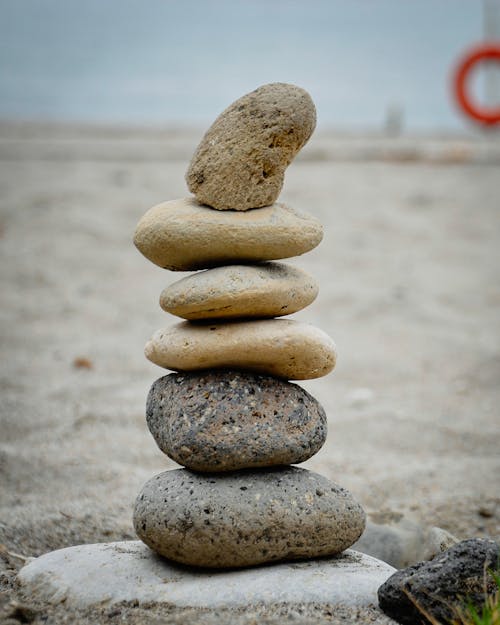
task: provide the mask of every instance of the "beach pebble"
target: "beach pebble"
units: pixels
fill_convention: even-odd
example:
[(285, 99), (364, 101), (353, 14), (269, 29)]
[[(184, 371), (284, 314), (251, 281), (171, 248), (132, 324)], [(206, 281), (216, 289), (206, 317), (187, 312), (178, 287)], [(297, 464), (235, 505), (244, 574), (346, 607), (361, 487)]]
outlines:
[(322, 377), (334, 368), (336, 360), (335, 343), (321, 330), (308, 324), (292, 320), (278, 319), (217, 323), (196, 324), (185, 321), (157, 331), (146, 345), (145, 354), (148, 359), (159, 366), (176, 371), (191, 371), (216, 368), (247, 370), (292, 380), (310, 379)]
[(159, 448), (176, 462), (190, 469), (200, 471), (223, 471), (303, 462), (316, 453), (325, 442), (327, 431), (326, 415), (320, 404), (301, 387), (272, 377), (237, 371), (205, 371), (200, 373), (171, 374), (157, 380), (152, 386), (148, 396), (146, 413), (148, 426)]
[(139, 538), (153, 550), (170, 559), (185, 564), (217, 568), (248, 566), (268, 562), (312, 558), (340, 553), (356, 541), (364, 529), (365, 517), (362, 509), (349, 492), (317, 474), (294, 466), (276, 469), (239, 471), (215, 475), (196, 473), (183, 469), (167, 471), (156, 476), (146, 483), (137, 497), (134, 513), (134, 526)]
[(389, 616), (403, 624), (411, 625), (431, 622), (423, 617), (423, 611), (430, 615), (434, 622), (449, 623), (454, 616), (453, 607), (462, 607), (465, 598), (479, 610), (484, 603), (485, 592), (493, 594), (497, 588), (492, 577), (487, 575), (488, 570), (497, 571), (500, 564), (499, 546), (493, 540), (481, 539), (468, 539), (460, 542), (428, 562), (422, 562), (395, 573), (381, 586), (378, 592), (380, 608)]
[(318, 286), (314, 278), (304, 271), (293, 266), (282, 263), (269, 262), (258, 265), (232, 265), (211, 269), (185, 277), (169, 286), (160, 295), (160, 305), (165, 311), (188, 320), (248, 317), (271, 317), (287, 315), (305, 308), (317, 297)]
[(347, 401), (349, 405), (353, 407), (360, 408), (364, 407), (370, 404), (373, 400), (375, 395), (372, 389), (363, 387), (359, 387), (352, 390), (348, 393), (347, 397)]
[(404, 518), (389, 524), (379, 524), (368, 521), (364, 533), (352, 548), (384, 561), (396, 568), (400, 569), (424, 560), (429, 560), (457, 543), (458, 539), (444, 529), (437, 527), (426, 527)]
[[(193, 613), (171, 613), (172, 606), (218, 610), (218, 614), (206, 613), (207, 621), (195, 619), (195, 623), (234, 623), (231, 613), (224, 618), (220, 616), (220, 608), (259, 609), (259, 614), (274, 616), (271, 620), (257, 616), (253, 623), (291, 623), (297, 620), (281, 616), (283, 606), (294, 606), (303, 616), (309, 607), (312, 613), (310, 622), (317, 622), (314, 606), (328, 605), (335, 614), (345, 614), (346, 606), (355, 606), (353, 617), (359, 616), (360, 606), (375, 606), (377, 599), (377, 588), (395, 571), (392, 567), (371, 557), (349, 550), (335, 557), (229, 571), (196, 569), (180, 565), (158, 556), (140, 541), (123, 541), (119, 542), (78, 545), (46, 553), (21, 569), (17, 581), (25, 595), (46, 605), (55, 604), (80, 608), (98, 605), (102, 607), (127, 602), (129, 606), (140, 604), (145, 610), (158, 603), (168, 610), (167, 620), (131, 618), (135, 622), (183, 624), (192, 622)], [(120, 622), (133, 622), (122, 618)], [(20, 625), (17, 619), (13, 625)]]
[(192, 197), (165, 202), (150, 209), (140, 220), (135, 231), (134, 242), (139, 251), (152, 262), (164, 268), (176, 271), (188, 271), (244, 262), (256, 262), (286, 258), (301, 255), (316, 247), (322, 239), (323, 230), (319, 221), (311, 216), (297, 211), (281, 203), (259, 209), (243, 212), (216, 211), (201, 205)]
[(282, 187), (286, 168), (310, 137), (316, 125), (316, 113), (314, 103), (306, 91), (294, 85), (282, 83), (271, 83), (263, 86), (237, 100), (222, 112), (205, 134), (192, 159), (186, 175), (186, 181), (190, 190), (200, 202), (217, 209), (230, 209), (243, 210), (270, 205), (277, 199)]

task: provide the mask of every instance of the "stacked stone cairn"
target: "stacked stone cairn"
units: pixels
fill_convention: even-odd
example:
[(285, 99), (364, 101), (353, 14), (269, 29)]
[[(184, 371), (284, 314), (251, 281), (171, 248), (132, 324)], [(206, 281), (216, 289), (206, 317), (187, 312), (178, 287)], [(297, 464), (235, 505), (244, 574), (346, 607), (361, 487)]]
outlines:
[(157, 553), (178, 563), (213, 568), (241, 567), (269, 562), (305, 559), (338, 554), (353, 544), (364, 531), (365, 513), (349, 492), (315, 472), (291, 466), (311, 458), (325, 442), (327, 425), (326, 413), (316, 399), (290, 380), (314, 379), (330, 373), (336, 361), (335, 345), (324, 332), (300, 321), (276, 319), (307, 307), (315, 298), (319, 287), (309, 274), (288, 264), (270, 261), (301, 255), (317, 246), (322, 237), (322, 225), (314, 218), (275, 201), (282, 187), (285, 169), (313, 132), (316, 119), (314, 103), (305, 91), (291, 84), (267, 84), (237, 100), (216, 119), (196, 150), (185, 178), (194, 197), (165, 202), (149, 210), (138, 223), (134, 242), (143, 255), (158, 266), (175, 271), (203, 270), (185, 277), (163, 290), (159, 301), (164, 310), (186, 320), (157, 332), (145, 347), (147, 359), (174, 372), (154, 382), (147, 400), (147, 424), (161, 451), (185, 468), (169, 470), (149, 479), (136, 499), (133, 524), (140, 539)]

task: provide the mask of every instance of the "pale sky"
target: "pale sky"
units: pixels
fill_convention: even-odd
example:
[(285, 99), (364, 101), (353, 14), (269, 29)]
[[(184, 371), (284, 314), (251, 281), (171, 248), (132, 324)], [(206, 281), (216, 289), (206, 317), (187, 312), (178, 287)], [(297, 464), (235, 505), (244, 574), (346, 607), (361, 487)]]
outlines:
[(390, 104), (402, 107), (407, 129), (462, 129), (466, 127), (449, 94), (450, 73), (460, 53), (482, 38), (482, 1), (474, 0), (150, 0), (0, 0), (0, 118), (56, 119), (131, 123), (207, 123), (234, 99), (264, 83), (276, 81), (295, 83), (307, 89), (317, 104), (319, 125), (349, 128), (380, 127)]

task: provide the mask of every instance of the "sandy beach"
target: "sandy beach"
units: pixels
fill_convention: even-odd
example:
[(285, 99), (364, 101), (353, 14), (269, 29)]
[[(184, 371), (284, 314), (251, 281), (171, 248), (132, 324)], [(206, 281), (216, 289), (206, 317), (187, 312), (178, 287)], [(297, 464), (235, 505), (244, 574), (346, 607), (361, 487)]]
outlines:
[[(290, 261), (316, 276), (321, 286), (317, 301), (293, 317), (321, 327), (336, 341), (340, 360), (332, 375), (301, 384), (323, 404), (329, 417), (329, 437), (322, 450), (302, 466), (321, 473), (351, 490), (373, 519), (402, 515), (423, 524), (443, 527), (462, 539), (475, 536), (500, 539), (500, 325), (500, 247), (499, 138), (349, 136), (323, 132), (314, 135), (298, 159), (289, 167), (280, 199), (321, 219), (326, 237), (316, 250)], [(166, 373), (143, 358), (144, 345), (154, 331), (176, 321), (157, 305), (161, 289), (184, 275), (163, 270), (144, 259), (131, 243), (135, 225), (146, 209), (162, 201), (188, 195), (183, 174), (201, 135), (200, 130), (46, 125), (0, 123), (1, 376), (0, 461), (0, 578), (3, 606), (17, 597), (12, 577), (23, 559), (73, 544), (134, 538), (130, 514), (137, 491), (150, 476), (174, 465), (157, 449), (144, 421), (145, 398), (153, 381)], [(58, 607), (43, 621), (45, 607), (35, 606), (34, 622), (95, 622), (95, 615), (67, 615)], [(353, 616), (329, 615), (319, 607), (316, 622), (358, 622)], [(148, 623), (183, 622), (181, 616), (151, 611)], [(129, 607), (128, 622), (140, 622), (145, 613)], [(102, 622), (118, 622), (119, 615), (101, 613)], [(243, 614), (231, 622), (251, 623)]]

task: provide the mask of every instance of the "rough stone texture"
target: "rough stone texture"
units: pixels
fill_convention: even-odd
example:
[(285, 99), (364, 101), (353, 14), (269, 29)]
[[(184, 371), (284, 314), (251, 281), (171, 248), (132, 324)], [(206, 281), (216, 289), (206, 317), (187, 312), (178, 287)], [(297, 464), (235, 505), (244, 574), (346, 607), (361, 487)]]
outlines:
[(313, 326), (293, 320), (274, 319), (250, 321), (196, 324), (185, 321), (157, 331), (146, 345), (145, 350), (146, 357), (159, 366), (176, 371), (189, 371), (216, 368), (230, 368), (246, 370), (294, 380), (319, 378), (327, 374), (334, 368), (336, 360), (335, 344), (323, 331)]
[(139, 538), (155, 551), (177, 562), (197, 566), (218, 568), (239, 567), (283, 560), (297, 560), (337, 554), (351, 546), (362, 533), (365, 523), (365, 513), (349, 492), (320, 475), (297, 467), (285, 467), (277, 469), (237, 471), (231, 473), (207, 474), (194, 473), (186, 469), (171, 470), (157, 475), (146, 483), (137, 498), (134, 513), (134, 526)]
[(245, 210), (272, 204), (278, 196), (283, 184), (285, 169), (312, 134), (316, 123), (316, 113), (314, 103), (306, 91), (293, 85), (282, 83), (271, 83), (263, 86), (235, 101), (218, 117), (206, 133), (194, 154), (186, 175), (186, 182), (199, 201), (217, 209), (230, 209)]
[(160, 297), (160, 305), (167, 312), (189, 320), (248, 317), (271, 317), (287, 315), (299, 311), (307, 306), (316, 298), (318, 291), (318, 284), (311, 275), (298, 268), (283, 263), (269, 262), (258, 265), (233, 265), (220, 267), (197, 273), (181, 279), (163, 290)]
[(444, 623), (448, 623), (453, 615), (453, 606), (460, 606), (465, 597), (477, 606), (484, 604), (484, 593), (493, 591), (496, 587), (491, 578), (484, 573), (489, 569), (496, 570), (500, 563), (498, 546), (494, 541), (482, 539), (470, 539), (458, 543), (429, 562), (422, 562), (394, 574), (381, 586), (378, 592), (380, 608), (388, 615), (403, 624), (430, 623), (416, 607), (415, 602), (438, 621)]
[(192, 197), (165, 202), (151, 208), (140, 220), (135, 230), (134, 243), (141, 253), (152, 262), (164, 268), (176, 271), (188, 271), (244, 262), (256, 262), (286, 258), (301, 255), (316, 247), (322, 239), (323, 229), (319, 221), (306, 213), (299, 212), (281, 203), (277, 203), (267, 207), (243, 212), (216, 211), (200, 204)]
[(221, 471), (300, 463), (314, 455), (325, 442), (327, 431), (326, 415), (320, 404), (301, 387), (272, 377), (237, 371), (206, 371), (199, 373), (170, 374), (157, 380), (152, 386), (148, 396), (146, 413), (148, 426), (160, 449), (176, 462), (196, 471)]
[(424, 560), (429, 560), (459, 542), (457, 538), (445, 530), (438, 527), (425, 527), (404, 518), (393, 524), (379, 524), (368, 521), (364, 532), (360, 539), (353, 545), (354, 549), (372, 556), (400, 569)]
[(377, 602), (376, 589), (395, 571), (392, 567), (373, 558), (350, 550), (334, 558), (262, 567), (236, 571), (201, 571), (177, 565), (158, 556), (138, 540), (75, 546), (48, 553), (38, 558), (21, 570), (18, 579), (25, 593), (47, 602), (82, 608), (102, 603), (109, 604), (137, 601), (141, 604), (162, 603), (189, 607), (214, 608), (285, 604), (317, 604), (359, 606), (373, 606)]

